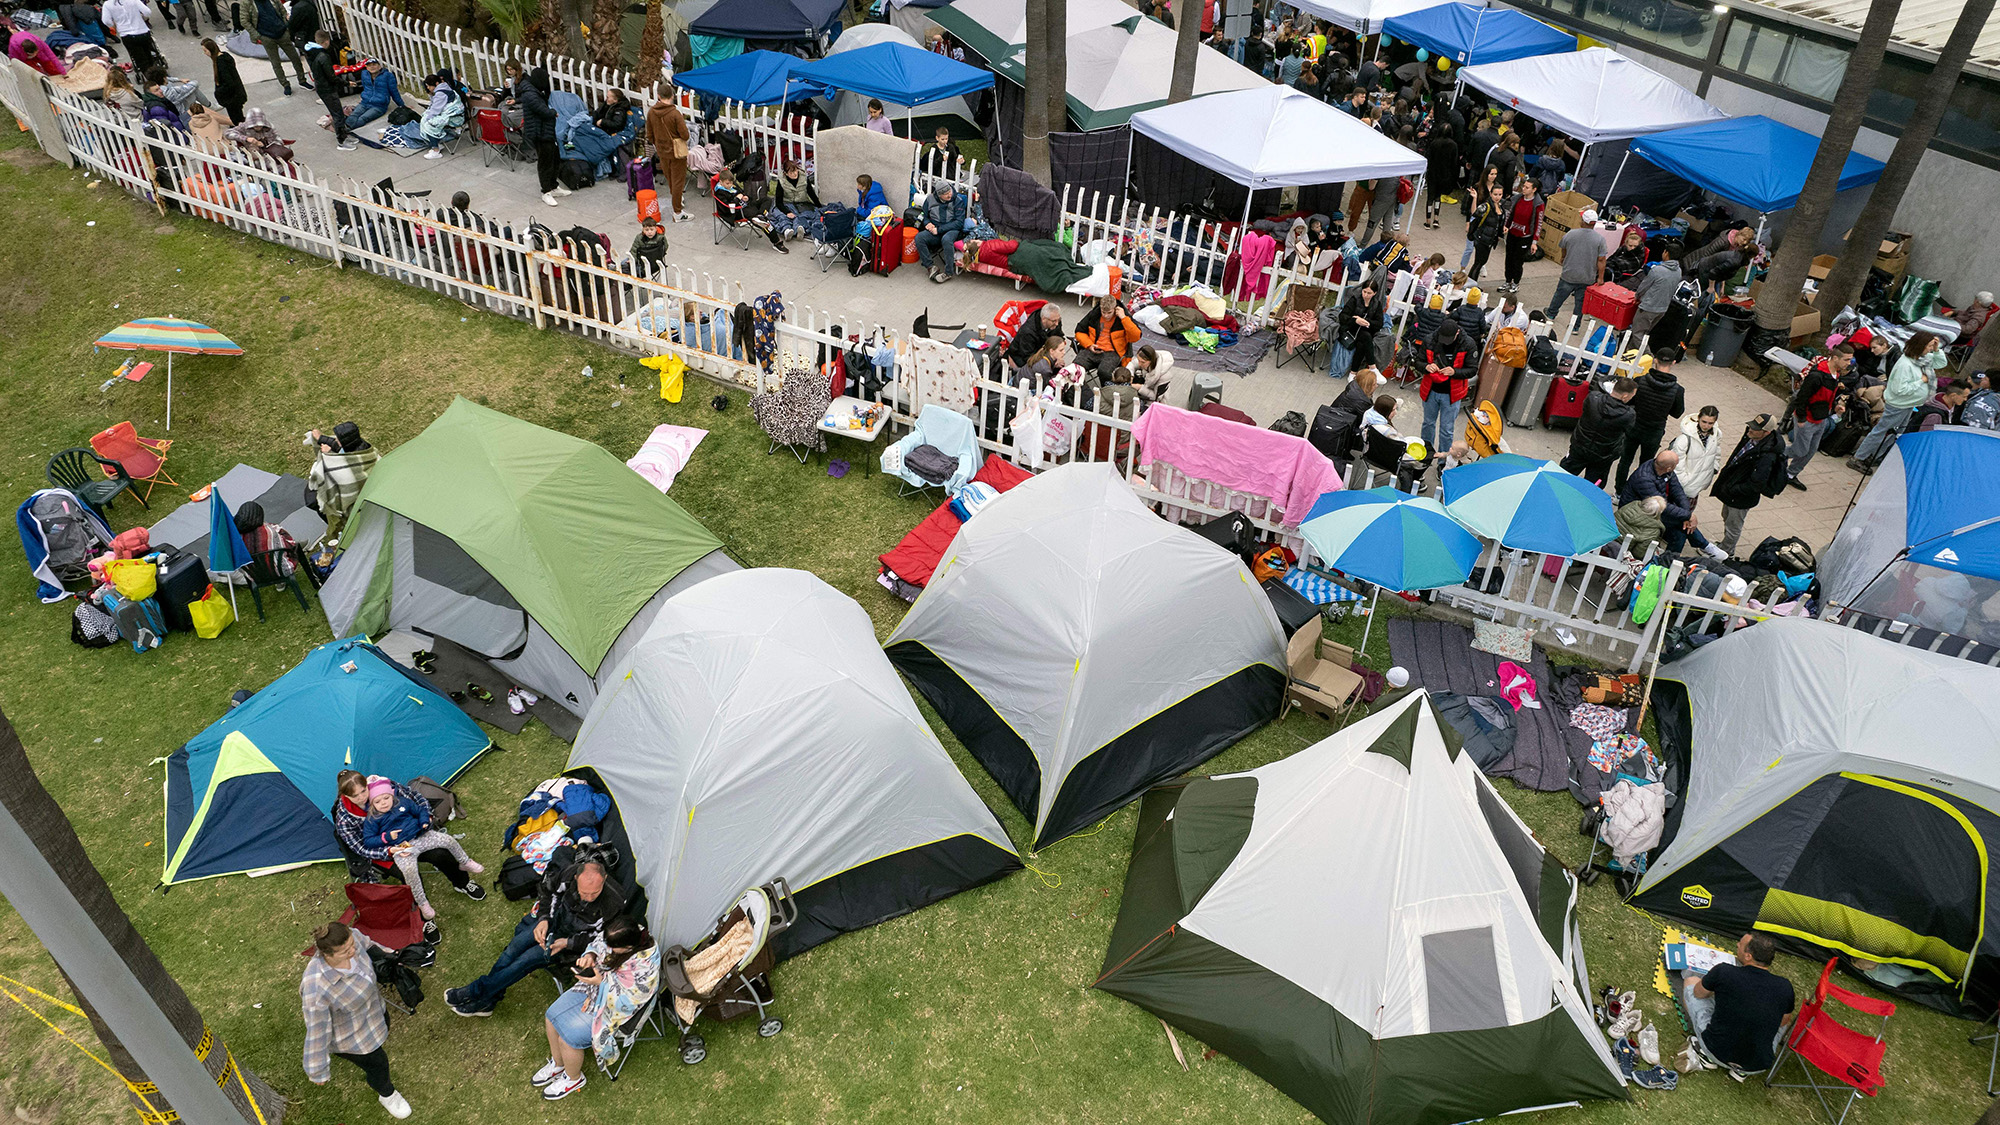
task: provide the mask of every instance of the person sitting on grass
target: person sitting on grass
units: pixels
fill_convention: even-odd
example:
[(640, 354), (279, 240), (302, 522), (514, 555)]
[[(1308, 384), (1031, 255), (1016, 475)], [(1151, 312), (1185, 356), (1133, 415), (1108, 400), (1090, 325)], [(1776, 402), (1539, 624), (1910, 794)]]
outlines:
[(639, 918), (622, 914), (605, 925), (603, 933), (575, 963), (576, 983), (546, 1008), (544, 1023), (551, 1056), (530, 1079), (546, 1101), (560, 1100), (587, 1084), (583, 1069), (586, 1049), (593, 1052), (601, 1066), (610, 1067), (622, 1052), (616, 1033), (658, 993), (661, 948)]
[(1693, 1033), (1675, 1068), (1685, 1073), (1715, 1063), (1745, 1074), (1763, 1071), (1773, 1066), (1780, 1037), (1791, 1022), (1797, 999), (1791, 982), (1769, 971), (1777, 950), (1775, 939), (1759, 931), (1743, 934), (1737, 943), (1735, 963), (1718, 964), (1702, 975), (1683, 973), (1679, 995)]
[(423, 917), (427, 921), (435, 918), (436, 913), (424, 892), (417, 865), (420, 854), (435, 849), (445, 850), (464, 870), (476, 875), (484, 872), (483, 866), (472, 860), (454, 838), (432, 826), (428, 804), (402, 798), (387, 777), (370, 776), (367, 788), (368, 811), (362, 830), (363, 841), (373, 847), (386, 848), (411, 891)]

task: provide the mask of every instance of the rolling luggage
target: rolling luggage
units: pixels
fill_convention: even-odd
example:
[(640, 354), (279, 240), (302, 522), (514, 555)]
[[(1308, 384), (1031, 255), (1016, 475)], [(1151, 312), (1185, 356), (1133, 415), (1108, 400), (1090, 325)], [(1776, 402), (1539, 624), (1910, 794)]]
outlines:
[(873, 272), (885, 276), (894, 272), (903, 261), (904, 240), (902, 223), (893, 223), (874, 236), (871, 248)]
[(627, 165), (625, 178), (628, 189), (628, 200), (637, 200), (640, 192), (654, 190), (654, 174), (652, 162), (649, 158), (642, 156), (632, 159)]
[(186, 552), (175, 552), (160, 565), (158, 588), (156, 595), (165, 624), (170, 630), (193, 631), (194, 626), (188, 611), (189, 605), (202, 599), (210, 584), (204, 560)]
[(1554, 380), (1543, 408), (1542, 419), (1544, 425), (1552, 425), (1561, 420), (1573, 427), (1581, 415), (1591, 385), (1587, 382), (1573, 383), (1566, 379), (1559, 378)]
[(1360, 419), (1348, 411), (1339, 408), (1334, 404), (1323, 404), (1317, 411), (1306, 436), (1310, 444), (1329, 459), (1344, 460), (1350, 456), (1354, 436)]

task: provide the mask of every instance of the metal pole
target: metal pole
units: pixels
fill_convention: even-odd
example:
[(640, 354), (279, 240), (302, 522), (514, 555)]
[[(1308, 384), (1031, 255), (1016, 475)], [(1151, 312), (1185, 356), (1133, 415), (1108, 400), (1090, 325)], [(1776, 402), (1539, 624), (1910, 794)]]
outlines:
[[(1603, 205), (1608, 208), (1611, 204), (1616, 185), (1630, 156), (1629, 146), (1620, 162), (1610, 186), (1606, 191)], [(1579, 175), (1581, 170), (1581, 161), (1579, 167)]]
[[(1579, 190), (1582, 183), (1582, 174), (1590, 146), (1587, 142), (1579, 153), (1579, 162), (1573, 183)], [(1600, 203), (1608, 208), (1608, 198)]]
[(172, 371), (173, 354), (170, 350), (167, 354), (167, 382), (166, 405), (166, 421), (165, 428), (171, 430)]
[(1136, 140), (1135, 135), (1128, 125), (1127, 134), (1128, 142), (1124, 176), (1120, 186), (1120, 193), (1129, 199), (1131, 194), (1132, 164)]
[(1364, 624), (1364, 635), (1361, 646), (1357, 653), (1357, 659), (1364, 657), (1379, 596), (1380, 586), (1375, 586), (1371, 592), (1370, 609), (1367, 620)]

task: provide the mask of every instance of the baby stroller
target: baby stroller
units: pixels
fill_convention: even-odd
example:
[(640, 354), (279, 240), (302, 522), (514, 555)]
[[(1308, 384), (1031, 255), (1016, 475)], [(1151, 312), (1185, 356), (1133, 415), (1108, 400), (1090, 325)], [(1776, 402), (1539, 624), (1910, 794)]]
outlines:
[(815, 240), (814, 256), (823, 274), (836, 262), (846, 262), (851, 254), (860, 252), (860, 241), (857, 234), (857, 213), (853, 207), (842, 205), (822, 207), (818, 216), (821, 230)]
[(707, 1056), (704, 1040), (692, 1030), (696, 1021), (703, 1017), (724, 1022), (755, 1012), (759, 1019), (757, 1030), (760, 1037), (773, 1037), (783, 1029), (782, 1020), (766, 1013), (775, 996), (767, 976), (777, 960), (770, 942), (797, 922), (798, 911), (788, 884), (781, 878), (745, 891), (734, 905), (694, 947), (672, 946), (663, 954), (661, 983), (671, 1000), (665, 1011), (679, 1033), (679, 1051), (684, 1064), (697, 1065)]

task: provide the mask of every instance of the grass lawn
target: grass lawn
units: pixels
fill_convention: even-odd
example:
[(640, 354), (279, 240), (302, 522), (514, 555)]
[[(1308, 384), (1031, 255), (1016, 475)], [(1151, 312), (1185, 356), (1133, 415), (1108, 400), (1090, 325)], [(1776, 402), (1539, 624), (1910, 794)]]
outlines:
[[(673, 495), (752, 565), (807, 568), (861, 602), (885, 636), (905, 608), (873, 583), (874, 558), (924, 515), (926, 503), (896, 500), (892, 482), (767, 455), (740, 390), (719, 416), (699, 381), (679, 406), (660, 402), (646, 371), (629, 358), (182, 218), (163, 220), (147, 206), (44, 162), (10, 129), (0, 141), (0, 211), (33, 220), (31, 235), (0, 242), (0, 491), (11, 505), (40, 484), (48, 456), (128, 417), (147, 435), (162, 434), (162, 377), (98, 392), (119, 356), (91, 354), (91, 340), (129, 317), (176, 314), (212, 323), (246, 347), (245, 357), (179, 362), (172, 470), (187, 488), (157, 490), (151, 516), (120, 500), (114, 527), (145, 521), (238, 462), (304, 474), (303, 431), (351, 418), (384, 450), (415, 436), (457, 393), (626, 454), (661, 420), (713, 428)], [(599, 1079), (559, 1108), (546, 1107), (525, 1080), (545, 1055), (540, 1012), (553, 994), (545, 978), (523, 983), (490, 1020), (459, 1020), (441, 1004), (442, 989), (482, 972), (520, 914), (514, 903), (471, 903), (434, 884), (446, 938), (420, 1014), (396, 1022), (390, 1056), (421, 1119), (479, 1125), (666, 1120), (981, 1122), (1308, 1121), (1306, 1113), (1259, 1079), (1183, 1036), (1191, 1070), (1176, 1066), (1157, 1019), (1092, 990), (1118, 903), (1135, 816), (1129, 809), (1034, 860), (1050, 877), (1024, 873), (809, 952), (775, 973), (785, 1033), (764, 1042), (746, 1020), (708, 1031), (709, 1061), (688, 1069), (662, 1045), (643, 1045), (616, 1085)], [(385, 1120), (353, 1069), (341, 1063), (323, 1089), (303, 1080), (296, 987), (307, 930), (336, 913), (342, 879), (337, 865), (154, 891), (161, 864), (161, 758), (220, 714), (232, 688), (263, 686), (328, 635), (323, 615), (275, 599), (212, 643), (177, 634), (153, 654), (69, 644), (67, 607), (39, 605), (19, 555), (0, 569), (0, 702), (126, 910), (238, 1056), (296, 1101), (290, 1121), (311, 1125)], [(1888, 1092), (1860, 1113), (1869, 1122), (1970, 1122), (1985, 1103), (1970, 1026), (1906, 1006), (1894, 1023)], [(36, 1122), (130, 1121), (115, 1081), (10, 1004), (0, 1018), (0, 1110)], [(1549, 1115), (1551, 1121), (1809, 1122), (1818, 1112), (1803, 1097), (1701, 1073), (1673, 1091)], [(461, 780), (473, 855), (497, 865), (497, 839), (521, 792), (562, 768), (568, 749), (535, 723)], [(1667, 1000), (1649, 990), (1657, 927), (1616, 900), (1607, 880), (1582, 896), (1593, 979), (1639, 989), (1671, 1052), (1682, 1040)], [(1297, 751), (1329, 733), (1328, 725), (1294, 713), (1216, 758), (1210, 771), (1247, 769)], [(1501, 788), (1567, 862), (1583, 858), (1573, 799)], [(10, 911), (0, 915), (0, 971), (60, 993), (60, 980), (34, 938)], [(937, 732), (1017, 842), (1029, 827), (942, 725)], [(1786, 957), (1781, 968), (1805, 988), (1817, 966)], [(58, 1019), (90, 1042), (80, 1020)]]

